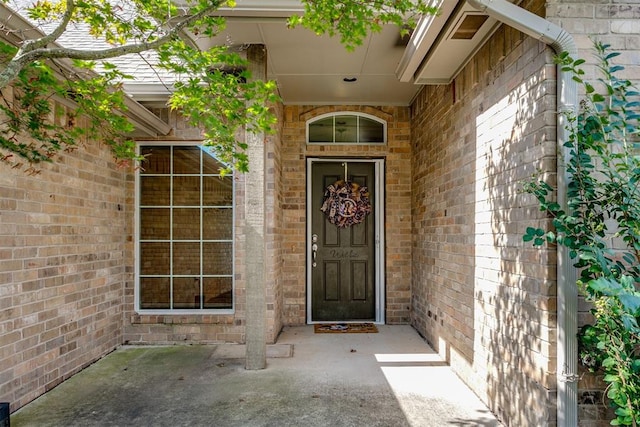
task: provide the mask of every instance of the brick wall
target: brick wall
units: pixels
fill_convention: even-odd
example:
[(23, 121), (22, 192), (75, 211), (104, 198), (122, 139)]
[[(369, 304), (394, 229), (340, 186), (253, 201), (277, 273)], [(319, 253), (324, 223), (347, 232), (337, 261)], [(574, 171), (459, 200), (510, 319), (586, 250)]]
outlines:
[[(543, 225), (546, 220), (531, 197), (521, 194), (522, 182), (541, 170), (553, 182), (555, 171), (555, 68), (550, 50), (543, 44), (503, 25), (466, 66), (451, 85), (425, 87), (412, 106), (413, 177), (412, 204), (413, 230), (413, 286), (412, 323), (450, 363), (453, 368), (507, 425), (555, 425), (555, 352), (556, 340), (555, 251), (534, 249), (521, 240), (527, 226)], [(542, 14), (542, 1), (523, 2), (527, 8)]]
[[(572, 35), (578, 48), (578, 56), (587, 60), (585, 67), (587, 79), (591, 80), (600, 77), (593, 66), (595, 59), (593, 55), (593, 40), (598, 40), (611, 45), (611, 50), (622, 53), (612, 61), (624, 66), (625, 70), (618, 74), (619, 77), (631, 79), (640, 85), (640, 18), (640, 4), (633, 0), (607, 1), (568, 1), (552, 0), (547, 2), (546, 15), (548, 20), (560, 26)], [(584, 427), (608, 427), (612, 414), (603, 402), (605, 385), (600, 376), (591, 375), (586, 372), (580, 372), (581, 378), (578, 387), (578, 405), (580, 425)], [(578, 320), (580, 326), (591, 321), (588, 304), (581, 302)]]
[(0, 163), (0, 401), (9, 401), (13, 411), (37, 397), (112, 350), (122, 342), (122, 301), (126, 271), (125, 251), (129, 240), (126, 232), (128, 212), (126, 178), (130, 171), (117, 168), (108, 148), (93, 142), (83, 142), (79, 151), (64, 154), (52, 164), (42, 165), (40, 174), (30, 175)]
[[(385, 190), (386, 204), (385, 208), (386, 294), (386, 323), (408, 323), (411, 288), (411, 207), (411, 156), (409, 114), (408, 108), (392, 107), (322, 106), (286, 106), (284, 112), (284, 124), (281, 159), (282, 167), (282, 237), (282, 251), (283, 259), (282, 270), (284, 295), (283, 320), (286, 325), (306, 324), (305, 246), (306, 242), (306, 169), (305, 162), (307, 157), (347, 157), (386, 158)], [(332, 146), (306, 145), (306, 121), (319, 115), (339, 111), (355, 111), (371, 114), (388, 122), (388, 144), (381, 146), (336, 145)]]
[[(551, 0), (547, 2), (546, 15), (548, 20), (560, 26), (572, 35), (578, 48), (580, 57), (587, 59), (589, 64), (594, 64), (592, 39), (598, 40), (611, 45), (611, 49), (622, 52), (622, 55), (616, 58), (614, 62), (625, 65), (625, 70), (619, 76), (639, 81), (640, 71), (640, 4), (634, 0), (581, 0), (572, 1), (562, 0)], [(597, 76), (594, 69), (587, 68), (587, 77)]]

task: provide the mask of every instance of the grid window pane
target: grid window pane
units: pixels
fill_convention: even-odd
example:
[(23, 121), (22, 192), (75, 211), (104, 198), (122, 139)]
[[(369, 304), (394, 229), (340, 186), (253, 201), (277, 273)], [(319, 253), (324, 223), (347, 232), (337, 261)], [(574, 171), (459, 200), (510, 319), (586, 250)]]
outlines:
[(201, 150), (197, 147), (174, 147), (173, 152), (173, 174), (200, 174), (200, 158)]
[(140, 208), (140, 238), (144, 240), (166, 240), (170, 239), (170, 228), (171, 210), (168, 208)]
[(359, 132), (359, 141), (362, 143), (384, 143), (384, 125), (377, 121), (364, 117), (360, 117)]
[(335, 143), (354, 143), (358, 142), (358, 138), (357, 131), (358, 131), (357, 122), (358, 117), (353, 115), (346, 115), (342, 116), (335, 116)]
[(173, 208), (173, 240), (196, 240), (200, 239), (200, 208)]
[(232, 275), (232, 263), (228, 261), (232, 259), (233, 245), (231, 242), (207, 242), (203, 244), (203, 273), (209, 275)]
[(200, 206), (200, 176), (175, 176), (173, 179), (173, 206)]
[(200, 242), (187, 243), (173, 243), (173, 275), (200, 275)]
[(145, 206), (170, 206), (170, 178), (167, 176), (142, 176), (140, 180), (140, 205)]
[(227, 176), (223, 177), (213, 176), (211, 177), (203, 177), (203, 206), (232, 206), (233, 202), (233, 182), (232, 177)]
[(334, 140), (334, 134), (333, 117), (329, 117), (327, 118), (321, 119), (314, 122), (309, 125), (309, 142), (314, 143), (332, 143)]
[(146, 158), (142, 163), (141, 174), (169, 174), (171, 171), (171, 147), (143, 147), (140, 154)]
[(203, 238), (206, 240), (232, 240), (233, 220), (233, 209), (219, 209), (211, 208), (209, 209), (203, 209)]
[(166, 275), (170, 274), (170, 244), (163, 242), (142, 242), (140, 245), (140, 273), (143, 275)]
[(204, 308), (210, 308), (227, 309), (232, 308), (232, 278), (228, 277), (224, 277), (220, 278), (205, 278), (203, 284), (203, 293), (204, 291), (203, 300)]
[(174, 279), (173, 284), (173, 299), (174, 309), (200, 309), (200, 277), (179, 277)]
[(146, 169), (140, 172), (138, 194), (139, 217), (138, 238), (138, 279), (136, 283), (140, 310), (209, 310), (233, 308), (233, 212), (233, 175), (219, 177), (220, 168), (225, 166), (215, 159), (207, 149), (195, 146), (150, 146), (141, 148), (141, 152), (149, 157), (145, 160)]
[(140, 307), (143, 309), (167, 309), (171, 308), (170, 303), (171, 303), (170, 298), (171, 293), (170, 284), (170, 277), (164, 277), (158, 278), (152, 277), (144, 277), (140, 279)]

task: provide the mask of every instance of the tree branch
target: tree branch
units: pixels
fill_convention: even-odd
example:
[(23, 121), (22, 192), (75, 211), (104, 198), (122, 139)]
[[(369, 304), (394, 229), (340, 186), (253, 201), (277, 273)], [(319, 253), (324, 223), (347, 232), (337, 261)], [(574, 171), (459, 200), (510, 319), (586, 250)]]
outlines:
[(28, 62), (13, 58), (0, 73), (0, 89), (4, 88), (12, 81), (17, 77), (20, 72)]
[[(190, 24), (202, 18), (218, 8), (217, 2), (180, 21), (172, 27), (162, 36), (150, 42), (143, 42), (99, 50), (81, 50), (61, 47), (45, 48), (46, 44), (55, 40), (55, 34), (63, 32), (65, 28), (60, 25), (50, 34), (34, 41), (34, 45), (43, 45), (38, 48), (21, 48), (0, 73), (0, 89), (5, 87), (16, 78), (22, 69), (31, 62), (43, 59), (55, 59), (64, 58), (82, 60), (95, 60), (112, 58), (133, 53), (138, 53), (158, 48), (175, 37)], [(67, 4), (73, 4), (73, 0), (67, 0)], [(47, 43), (41, 42), (46, 39)]]
[(22, 57), (27, 59), (27, 63), (44, 58), (49, 59), (55, 59), (64, 58), (80, 60), (86, 60), (107, 59), (129, 54), (142, 52), (155, 49), (166, 43), (177, 34), (172, 31), (151, 42), (143, 42), (99, 50), (80, 50), (68, 48), (59, 48), (39, 49), (25, 53)]
[(75, 10), (76, 6), (73, 0), (66, 0), (66, 8), (61, 20), (55, 29), (50, 33), (38, 39), (26, 41), (20, 51), (26, 52), (45, 47), (50, 43), (55, 42), (66, 30)]

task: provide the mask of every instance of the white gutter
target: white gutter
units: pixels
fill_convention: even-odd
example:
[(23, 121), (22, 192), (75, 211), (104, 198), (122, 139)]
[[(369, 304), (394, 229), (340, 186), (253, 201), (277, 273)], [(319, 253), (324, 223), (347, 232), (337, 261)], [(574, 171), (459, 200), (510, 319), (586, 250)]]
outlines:
[[(576, 270), (571, 264), (567, 248), (558, 246), (557, 252), (557, 426), (577, 427), (577, 384), (578, 380), (577, 343), (577, 303)], [(467, 0), (469, 4), (496, 19), (520, 31), (549, 45), (556, 53), (567, 52), (575, 58), (577, 50), (572, 36), (560, 27), (520, 7), (503, 0)], [(578, 99), (577, 86), (570, 73), (563, 71), (559, 65), (557, 70), (557, 141), (558, 151), (557, 176), (557, 191), (558, 203), (567, 211), (567, 190), (569, 179), (564, 165), (568, 159), (568, 150), (564, 148), (564, 142), (568, 140), (569, 132), (566, 128), (566, 119), (563, 113), (576, 111)]]

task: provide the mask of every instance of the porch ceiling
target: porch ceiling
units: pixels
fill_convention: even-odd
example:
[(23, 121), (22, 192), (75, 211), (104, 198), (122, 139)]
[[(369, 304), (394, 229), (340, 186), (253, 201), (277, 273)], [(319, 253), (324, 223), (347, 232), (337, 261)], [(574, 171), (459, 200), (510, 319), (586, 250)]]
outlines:
[(268, 54), (268, 78), (277, 81), (281, 96), (286, 104), (326, 104), (409, 105), (422, 84), (448, 83), (466, 61), (484, 41), (496, 26), (495, 21), (490, 20), (471, 38), (453, 40), (452, 36), (462, 23), (465, 16), (476, 13), (464, 0), (432, 0), (432, 4), (441, 6), (441, 13), (436, 17), (424, 17), (410, 40), (401, 40), (398, 27), (386, 26), (381, 33), (370, 35), (359, 48), (349, 53), (340, 43), (338, 37), (318, 36), (303, 28), (287, 29), (286, 18), (295, 13), (301, 13), (303, 9), (298, 0), (238, 0), (235, 8), (220, 11), (228, 19), (226, 29), (215, 38), (196, 40), (202, 47), (225, 44), (241, 47), (250, 44), (265, 44)]
[[(352, 52), (347, 51), (336, 37), (319, 36), (303, 28), (288, 29), (284, 17), (274, 17), (266, 18), (229, 16), (225, 30), (215, 38), (198, 42), (202, 45), (229, 43), (233, 45), (263, 44), (267, 47), (268, 77), (277, 81), (281, 96), (287, 104), (358, 104), (381, 105), (408, 105), (420, 88), (411, 82), (400, 82), (395, 74), (395, 69), (404, 52), (405, 45), (401, 43), (399, 30), (394, 26), (386, 26), (381, 33), (368, 36), (363, 45)], [(347, 83), (343, 79), (358, 79)]]

